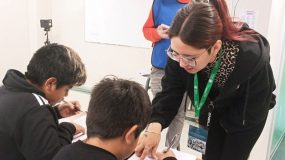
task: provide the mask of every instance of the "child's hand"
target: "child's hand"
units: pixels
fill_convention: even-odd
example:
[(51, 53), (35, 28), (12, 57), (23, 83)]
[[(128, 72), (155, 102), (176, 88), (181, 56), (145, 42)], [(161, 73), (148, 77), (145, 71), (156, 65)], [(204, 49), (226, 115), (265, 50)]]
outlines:
[(169, 39), (168, 35), (168, 31), (169, 27), (167, 26), (168, 25), (162, 24), (158, 26), (156, 30), (157, 30), (158, 35), (163, 39)]
[(72, 123), (75, 127), (76, 130), (74, 135), (76, 135), (80, 133), (85, 134), (85, 130), (84, 127), (81, 126), (81, 125), (74, 123)]
[(163, 152), (157, 152), (157, 154), (158, 160), (162, 160), (168, 157), (175, 157), (175, 153), (174, 155), (173, 151), (170, 150), (165, 153)]
[(59, 113), (61, 116), (61, 117), (65, 118), (63, 117), (68, 117), (76, 114), (80, 112), (80, 107), (81, 107), (78, 101), (68, 101), (70, 102), (64, 101), (64, 103), (60, 104), (57, 106)]

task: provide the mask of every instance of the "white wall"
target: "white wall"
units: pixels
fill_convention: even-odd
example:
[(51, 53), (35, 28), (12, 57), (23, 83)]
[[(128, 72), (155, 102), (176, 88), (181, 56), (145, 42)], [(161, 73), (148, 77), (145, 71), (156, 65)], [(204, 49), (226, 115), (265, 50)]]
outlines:
[(144, 84), (146, 79), (138, 75), (139, 72), (144, 70), (149, 72), (150, 68), (150, 61), (151, 49), (128, 47), (124, 46), (112, 45), (101, 44), (95, 43), (89, 43), (85, 42), (84, 37), (84, 0), (52, 0), (52, 17), (54, 26), (53, 27), (52, 41), (54, 41), (65, 44), (73, 48), (78, 52), (86, 66), (88, 76), (86, 86), (91, 87), (101, 79), (107, 74), (114, 74), (119, 77), (124, 78), (132, 79), (140, 82)]
[(26, 64), (29, 58), (30, 48), (31, 43), (29, 37), (29, 21), (28, 0), (1, 0), (0, 7), (0, 17), (1, 21), (0, 30), (0, 57), (1, 55), (0, 62), (0, 75), (1, 83), (2, 85), (2, 80), (7, 70), (11, 68), (16, 68), (21, 70), (25, 69)]
[(246, 11), (255, 11), (256, 13), (255, 24), (256, 24), (254, 28), (255, 30), (264, 35), (267, 35), (268, 31), (268, 24), (270, 16), (271, 6), (272, 0), (226, 0), (228, 4), (230, 12), (231, 15), (234, 16), (234, 9), (236, 5), (235, 16), (237, 19), (241, 19)]
[(1, 21), (0, 30), (0, 50), (1, 48), (0, 57), (0, 75), (1, 83), (2, 85), (2, 80), (5, 74), (8, 69), (17, 69), (23, 72), (26, 71), (26, 67), (29, 61), (35, 50), (42, 46), (45, 39), (43, 29), (40, 28), (40, 24), (39, 20), (45, 18), (50, 17), (51, 13), (51, 6), (49, 0), (1, 0), (0, 7), (0, 17)]

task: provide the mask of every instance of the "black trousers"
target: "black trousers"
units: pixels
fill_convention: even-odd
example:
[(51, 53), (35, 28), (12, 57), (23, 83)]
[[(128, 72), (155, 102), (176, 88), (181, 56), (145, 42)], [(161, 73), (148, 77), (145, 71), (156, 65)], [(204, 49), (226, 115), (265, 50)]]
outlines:
[(264, 127), (266, 120), (265, 120), (256, 126), (247, 130), (234, 133), (226, 133), (219, 123), (219, 118), (215, 112), (216, 111), (214, 111), (211, 118), (211, 123), (209, 129), (207, 143), (206, 148), (206, 152), (204, 158), (206, 160), (247, 160), (251, 151), (253, 147), (260, 135)]

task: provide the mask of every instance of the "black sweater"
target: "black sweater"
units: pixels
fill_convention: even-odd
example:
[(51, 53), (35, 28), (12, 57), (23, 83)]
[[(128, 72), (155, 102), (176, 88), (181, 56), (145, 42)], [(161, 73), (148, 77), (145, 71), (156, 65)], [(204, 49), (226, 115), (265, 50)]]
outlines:
[[(224, 87), (218, 88), (213, 87), (206, 102), (213, 101), (214, 105), (214, 109), (221, 115), (220, 123), (226, 132), (231, 132), (240, 131), (255, 126), (266, 119), (268, 112), (275, 104), (275, 95), (272, 93), (275, 88), (274, 78), (270, 64), (269, 49), (269, 45), (266, 39), (262, 35), (257, 35), (257, 42), (233, 42), (240, 46), (236, 60), (235, 68), (227, 80)], [(192, 101), (193, 101), (193, 87), (194, 75), (187, 73), (184, 69), (180, 67), (178, 62), (169, 59), (165, 71), (165, 75), (162, 80), (162, 92), (158, 93), (152, 102), (153, 106), (153, 112), (151, 118), (151, 122), (159, 122), (164, 129), (168, 126), (176, 114), (179, 108), (184, 92), (187, 91)], [(207, 75), (202, 72), (198, 72), (199, 82), (199, 89), (200, 97), (203, 92), (207, 83), (208, 79)]]
[(75, 127), (69, 123), (64, 123), (58, 124), (58, 119), (54, 108), (49, 105), (44, 97), (44, 94), (39, 91), (27, 82), (23, 74), (15, 70), (9, 70), (3, 80), (4, 85), (0, 87), (0, 160), (50, 160), (57, 152), (61, 147), (67, 144), (70, 144), (75, 132)]

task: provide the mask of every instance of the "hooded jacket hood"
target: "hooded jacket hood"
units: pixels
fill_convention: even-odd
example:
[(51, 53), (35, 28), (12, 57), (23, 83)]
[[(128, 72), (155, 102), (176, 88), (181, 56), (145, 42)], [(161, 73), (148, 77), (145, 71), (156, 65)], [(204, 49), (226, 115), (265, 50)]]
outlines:
[[(240, 53), (242, 53), (236, 61), (243, 60), (244, 63), (236, 63), (238, 64), (236, 72), (238, 76), (236, 78), (237, 81), (241, 83), (249, 79), (254, 75), (270, 60), (270, 56), (269, 55), (270, 49), (268, 41), (262, 36), (261, 35), (257, 37), (258, 44), (257, 42), (240, 42), (241, 47), (242, 46), (246, 45), (248, 47), (243, 47), (239, 48), (241, 49)], [(252, 45), (248, 45), (245, 43), (253, 43)]]
[(43, 93), (30, 84), (22, 73), (16, 70), (10, 69), (12, 70), (8, 70), (2, 82), (3, 84), (8, 90), (16, 92), (25, 92), (36, 93), (42, 96), (44, 96), (44, 93)]
[[(248, 81), (259, 71), (267, 64), (270, 63), (270, 57), (269, 53), (270, 51), (270, 47), (268, 41), (263, 36), (258, 34), (259, 35), (255, 37), (257, 42), (247, 42), (249, 41), (242, 42), (238, 42), (240, 47), (239, 56), (237, 57), (235, 70), (233, 72), (231, 76), (225, 85), (225, 92), (221, 92), (221, 96), (219, 97), (223, 97), (224, 95), (228, 95), (229, 93), (234, 91), (239, 85)], [(250, 45), (248, 44), (251, 43)]]

